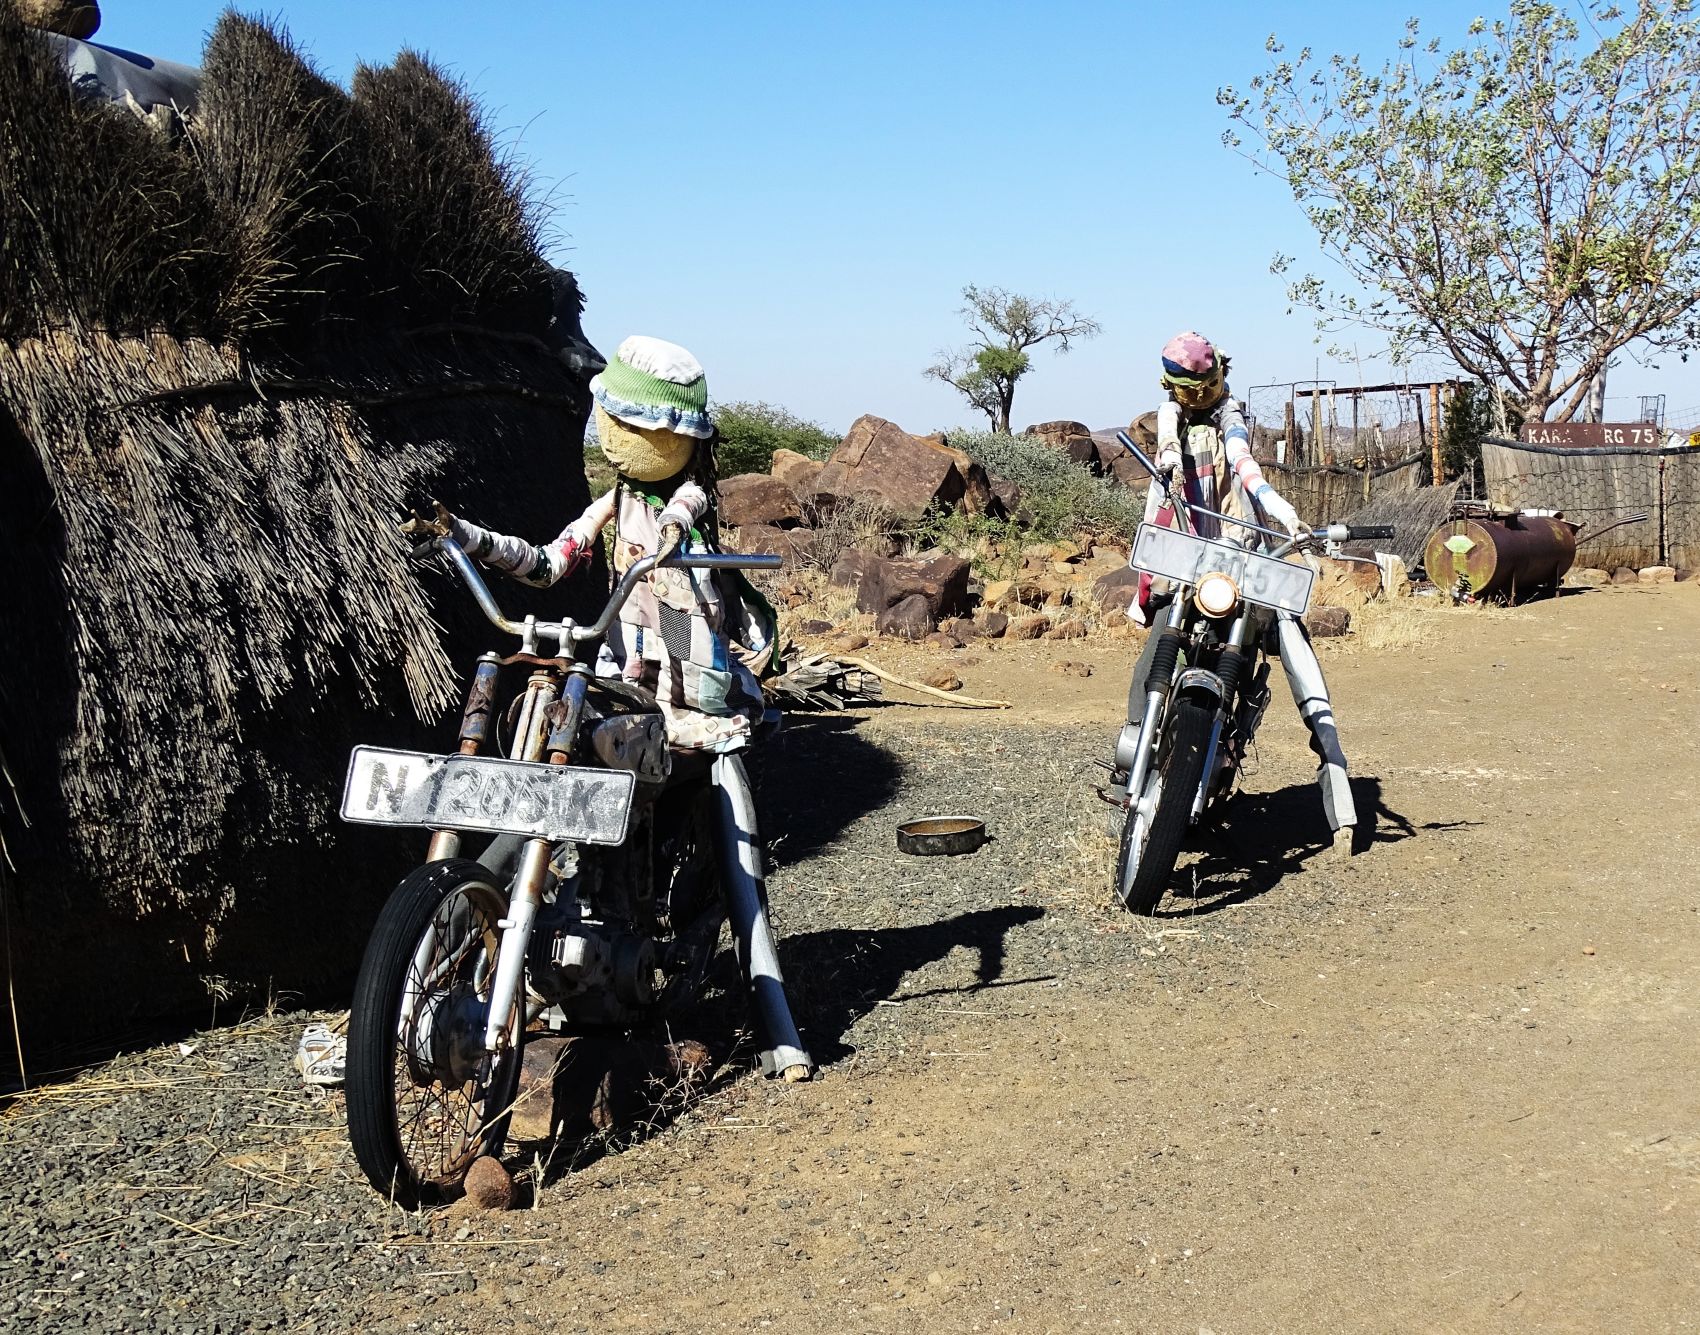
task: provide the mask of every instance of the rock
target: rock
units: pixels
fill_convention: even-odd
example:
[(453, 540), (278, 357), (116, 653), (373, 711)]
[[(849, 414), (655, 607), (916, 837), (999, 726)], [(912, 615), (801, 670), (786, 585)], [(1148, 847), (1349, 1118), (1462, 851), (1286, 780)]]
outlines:
[(1676, 571), (1674, 567), (1668, 566), (1656, 565), (1643, 568), (1638, 572), (1639, 582), (1646, 584), (1674, 583), (1676, 578)]
[(1611, 574), (1606, 570), (1595, 568), (1575, 568), (1568, 572), (1563, 583), (1569, 586), (1586, 588), (1602, 586), (1611, 583)]
[(25, 24), (69, 37), (84, 40), (92, 37), (99, 28), (101, 16), (98, 4), (82, 0), (19, 0), (17, 7), (18, 15)]
[(1007, 479), (992, 477), (989, 482), (994, 500), (1004, 515), (1014, 517), (1021, 511), (1022, 499), (1022, 491), (1019, 485)]
[(713, 1065), (712, 1053), (708, 1047), (699, 1041), (686, 1039), (666, 1044), (666, 1053), (670, 1072), (677, 1079), (693, 1083), (705, 1078), (711, 1073)]
[(881, 635), (920, 641), (933, 632), (935, 624), (926, 597), (918, 592), (907, 596), (879, 613), (876, 622), (877, 633)]
[(959, 690), (962, 684), (960, 678), (950, 668), (940, 667), (931, 670), (922, 675), (920, 679), (924, 684), (945, 691)]
[(857, 610), (879, 614), (912, 596), (924, 598), (930, 622), (936, 623), (941, 617), (965, 615), (970, 609), (968, 586), (971, 571), (969, 561), (941, 553), (930, 557), (872, 559), (869, 563), (857, 591)]
[(1677, 568), (1675, 572), (1675, 581), (1679, 583), (1684, 583), (1693, 579), (1696, 573), (1694, 570), (1685, 568)]
[(792, 450), (782, 448), (775, 450), (770, 463), (770, 476), (787, 486), (798, 496), (812, 496), (815, 491), (819, 475), (825, 466), (823, 461), (813, 459)]
[(988, 638), (1000, 638), (1006, 633), (1010, 620), (1007, 614), (999, 610), (983, 607), (975, 615), (974, 622), (981, 634)]
[(747, 474), (719, 480), (719, 516), (724, 524), (739, 528), (756, 525), (791, 527), (801, 522), (802, 512), (797, 495), (784, 482), (765, 474)]
[(1072, 460), (1095, 474), (1099, 471), (1097, 442), (1092, 438), (1090, 430), (1080, 422), (1059, 420), (1029, 426), (1023, 434), (1037, 438), (1048, 446), (1065, 454)]
[(981, 605), (987, 607), (996, 607), (1004, 603), (1014, 589), (1014, 581), (1006, 579), (988, 581), (982, 592)]
[(1009, 621), (1005, 637), (1014, 640), (1029, 640), (1041, 638), (1051, 626), (1051, 619), (1046, 613), (1036, 613), (1017, 617)]
[(826, 647), (832, 652), (838, 654), (847, 654), (854, 653), (866, 647), (869, 643), (869, 636), (854, 632), (844, 632), (827, 641)]
[(1625, 567), (1618, 567), (1611, 574), (1611, 584), (1616, 585), (1637, 584), (1640, 580), (1639, 571), (1633, 568)]
[(1050, 554), (1053, 564), (1071, 564), (1082, 559), (1085, 553), (1081, 546), (1074, 542), (1066, 540), (1059, 540), (1050, 547)]
[(1318, 556), (1319, 573), (1313, 589), (1313, 605), (1341, 606), (1355, 608), (1380, 595), (1382, 588), (1382, 574), (1379, 567), (1358, 562)]
[(1088, 678), (1092, 676), (1094, 669), (1090, 664), (1075, 660), (1065, 660), (1051, 664), (1049, 670), (1055, 674)]
[(962, 642), (981, 636), (983, 630), (972, 618), (959, 616), (942, 619), (939, 624), (940, 631)]
[(763, 524), (753, 524), (738, 530), (734, 546), (740, 553), (778, 555), (788, 567), (804, 562), (812, 555), (818, 537), (813, 530), (799, 527), (786, 529)]
[(510, 1120), (509, 1135), (516, 1140), (546, 1140), (554, 1134), (554, 1081), (563, 1050), (568, 1040), (549, 1036), (530, 1039), (524, 1046), (516, 1100)]
[(1335, 606), (1320, 606), (1312, 609), (1304, 618), (1305, 627), (1313, 637), (1324, 638), (1343, 636), (1348, 633), (1351, 622), (1351, 612), (1347, 608)]
[(1084, 621), (1077, 618), (1066, 618), (1057, 622), (1045, 632), (1044, 638), (1048, 640), (1063, 640), (1083, 638), (1087, 635), (1087, 627)]
[(511, 1176), (497, 1159), (487, 1155), (478, 1158), (473, 1162), (465, 1180), (466, 1199), (478, 1208), (493, 1211), (504, 1211), (510, 1207), (513, 1197), (513, 1184)]
[(824, 466), (815, 482), (816, 503), (829, 507), (860, 498), (872, 499), (905, 518), (916, 518), (935, 504), (967, 510), (971, 514), (987, 513), (993, 497), (986, 471), (961, 451), (910, 435), (889, 421), (868, 415), (858, 419)]
[(878, 554), (862, 550), (849, 550), (841, 554), (829, 573), (829, 584), (835, 587), (859, 589), (873, 563), (884, 558)]
[(814, 618), (802, 621), (796, 628), (799, 634), (816, 637), (829, 634), (833, 629), (833, 624), (823, 619)]
[(1124, 612), (1132, 603), (1137, 594), (1140, 572), (1123, 564), (1101, 576), (1093, 583), (1093, 596), (1098, 607), (1105, 610), (1115, 609)]
[(925, 642), (936, 649), (955, 650), (962, 648), (961, 641), (941, 630), (933, 632), (925, 637)]

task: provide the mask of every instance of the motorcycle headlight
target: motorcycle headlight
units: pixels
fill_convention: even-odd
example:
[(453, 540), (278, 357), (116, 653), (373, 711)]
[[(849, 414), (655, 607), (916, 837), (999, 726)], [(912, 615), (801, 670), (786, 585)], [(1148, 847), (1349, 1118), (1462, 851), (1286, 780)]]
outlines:
[(1194, 597), (1197, 606), (1206, 616), (1221, 617), (1229, 615), (1238, 605), (1240, 597), (1238, 589), (1232, 578), (1223, 573), (1211, 573), (1204, 576), (1196, 587)]

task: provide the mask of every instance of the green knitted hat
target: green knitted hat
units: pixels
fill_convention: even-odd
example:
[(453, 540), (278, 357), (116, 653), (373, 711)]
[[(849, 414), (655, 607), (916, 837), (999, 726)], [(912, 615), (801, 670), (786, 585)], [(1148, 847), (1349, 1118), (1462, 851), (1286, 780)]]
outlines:
[(675, 344), (647, 336), (631, 336), (621, 343), (607, 367), (589, 382), (596, 402), (613, 418), (640, 429), (663, 429), (701, 439), (713, 435), (714, 426), (707, 412), (708, 394), (704, 369), (687, 350)]

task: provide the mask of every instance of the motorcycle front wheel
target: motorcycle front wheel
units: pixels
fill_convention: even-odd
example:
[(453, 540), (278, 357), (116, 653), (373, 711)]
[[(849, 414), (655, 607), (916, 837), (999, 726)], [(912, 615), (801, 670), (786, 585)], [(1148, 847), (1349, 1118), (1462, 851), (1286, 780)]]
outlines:
[(361, 965), (351, 1008), (345, 1082), (350, 1140), (363, 1172), (377, 1190), (406, 1208), (443, 1203), (459, 1195), (467, 1172), (479, 1155), (501, 1153), (519, 1076), (524, 1024), (509, 1016), (510, 1044), (497, 1060), (485, 1050), (485, 1035), (506, 900), (491, 870), (474, 861), (451, 859), (423, 865), (401, 881), (379, 915)]
[(1167, 716), (1157, 758), (1147, 773), (1142, 793), (1129, 795), (1118, 852), (1116, 882), (1121, 901), (1129, 911), (1147, 916), (1154, 913), (1172, 875), (1190, 823), (1191, 808), (1201, 780), (1215, 717), (1213, 710), (1183, 698), (1174, 702)]

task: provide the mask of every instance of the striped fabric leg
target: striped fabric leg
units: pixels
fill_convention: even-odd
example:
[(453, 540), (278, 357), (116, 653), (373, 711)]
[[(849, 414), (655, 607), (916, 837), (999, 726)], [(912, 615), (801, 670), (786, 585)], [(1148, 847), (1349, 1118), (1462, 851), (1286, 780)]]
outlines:
[(1319, 759), (1318, 780), (1330, 829), (1337, 831), (1356, 824), (1357, 818), (1347, 772), (1347, 761), (1341, 746), (1326, 684), (1317, 657), (1301, 622), (1284, 613), (1277, 618), (1280, 658), (1299, 712), (1311, 734), (1311, 748)]

